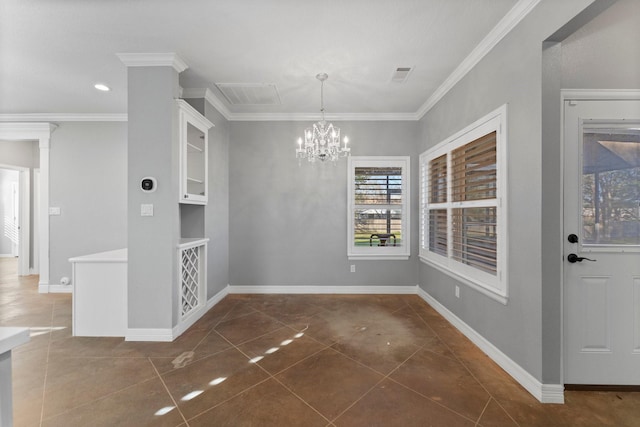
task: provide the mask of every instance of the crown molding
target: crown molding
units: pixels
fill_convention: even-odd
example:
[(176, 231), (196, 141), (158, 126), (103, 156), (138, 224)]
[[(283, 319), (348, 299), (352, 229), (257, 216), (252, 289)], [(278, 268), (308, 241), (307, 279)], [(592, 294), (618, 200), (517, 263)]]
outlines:
[(127, 121), (128, 117), (126, 113), (41, 113), (20, 113), (16, 114), (0, 114), (0, 122), (114, 122)]
[[(320, 113), (234, 113), (229, 110), (223, 101), (219, 98), (208, 88), (183, 88), (182, 98), (204, 98), (225, 117), (228, 121), (316, 121), (320, 118)], [(339, 121), (416, 121), (420, 119), (416, 113), (334, 113), (325, 115), (326, 120)]]
[[(525, 18), (541, 0), (520, 0), (512, 8), (434, 92), (416, 112), (402, 113), (337, 113), (325, 115), (327, 120), (338, 121), (419, 121), (432, 108), (470, 71), (519, 23)], [(227, 121), (316, 121), (319, 117), (319, 113), (235, 113), (229, 110), (226, 104), (208, 88), (192, 89), (182, 89), (181, 98), (205, 98)], [(92, 121), (127, 121), (127, 114), (78, 114), (34, 113), (32, 114), (0, 114), (0, 121), (48, 121), (57, 122)], [(128, 67), (154, 66), (171, 66), (179, 73), (187, 69), (188, 65), (175, 53), (117, 53), (118, 58)]]
[[(334, 113), (332, 114), (325, 114), (326, 121), (416, 121), (420, 119), (416, 113)], [(320, 113), (257, 113), (253, 114), (249, 113), (236, 115), (230, 120), (235, 121), (318, 121), (320, 118)]]
[(520, 22), (521, 22), (541, 0), (519, 0), (491, 31), (473, 50), (447, 78), (434, 92), (419, 109), (416, 114), (420, 119), (432, 108), (471, 70)]
[(40, 123), (0, 123), (0, 139), (22, 139), (26, 138), (43, 139), (48, 139), (50, 135), (57, 127), (55, 124), (38, 122)]
[(128, 67), (143, 67), (166, 66), (171, 66), (179, 73), (180, 73), (187, 69), (188, 65), (175, 53), (116, 53), (116, 56)]
[[(415, 113), (363, 113), (325, 114), (326, 119), (336, 121), (419, 121), (432, 108), (507, 35), (519, 23), (526, 17), (541, 0), (519, 0), (488, 34), (457, 67)], [(318, 119), (318, 114), (308, 113), (234, 113), (229, 110), (224, 102), (217, 97), (208, 89), (185, 89), (185, 98), (206, 98), (228, 121), (314, 121)]]

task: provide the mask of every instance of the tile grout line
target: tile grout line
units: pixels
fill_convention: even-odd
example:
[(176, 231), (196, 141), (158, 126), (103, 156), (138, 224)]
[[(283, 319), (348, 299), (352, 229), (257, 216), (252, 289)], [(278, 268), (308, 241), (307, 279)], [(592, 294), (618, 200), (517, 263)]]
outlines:
[(482, 418), (482, 417), (486, 411), (490, 403), (493, 398), (490, 396), (479, 416), (475, 423), (475, 427), (479, 427), (480, 425), (480, 421)]
[(51, 310), (51, 315), (49, 336), (49, 340), (47, 346), (47, 350), (45, 362), (45, 373), (43, 382), (42, 401), (41, 411), (40, 418), (39, 426), (42, 427), (43, 422), (44, 418), (44, 412), (47, 382), (49, 367), (50, 351), (52, 342), (53, 326), (56, 302), (54, 299)]
[[(464, 361), (460, 359), (456, 351), (451, 348), (429, 324), (416, 311), (416, 313), (431, 330), (435, 333), (437, 338), (442, 342), (453, 355), (455, 359), (469, 374), (482, 388), (490, 396), (489, 400), (486, 405), (493, 399), (496, 403), (518, 427), (520, 427), (520, 424), (503, 406), (487, 388), (484, 383), (479, 380), (472, 372)], [(447, 323), (451, 325), (456, 331), (457, 329), (452, 324), (444, 319)], [(484, 414), (484, 409), (480, 415)], [(477, 421), (479, 424), (481, 417)], [(413, 307), (411, 308), (415, 311)], [(472, 343), (472, 345), (476, 345)]]
[[(243, 390), (227, 399), (195, 416), (192, 419), (218, 407), (245, 392), (271, 379), (277, 382), (307, 406), (323, 418), (331, 425), (334, 424), (314, 407), (275, 377), (278, 374), (285, 371), (307, 359), (330, 347), (331, 346), (322, 343), (325, 347), (296, 362), (286, 368), (279, 371), (275, 374), (272, 374), (258, 363), (253, 363), (261, 370), (269, 376), (262, 381), (261, 381)], [(249, 360), (253, 359), (238, 347), (217, 331), (214, 331), (232, 346), (236, 350), (246, 357)], [(246, 341), (238, 345), (240, 345), (247, 343), (276, 331), (271, 331), (253, 339)], [(284, 329), (285, 327), (294, 331), (296, 330), (287, 325), (276, 330)], [(259, 310), (255, 310), (270, 317), (273, 317)]]
[(155, 365), (151, 359), (151, 357), (146, 358), (152, 366), (157, 376), (161, 382), (165, 390), (169, 396), (175, 407), (185, 423), (186, 423), (186, 427), (189, 427), (189, 424), (187, 420), (167, 386)]

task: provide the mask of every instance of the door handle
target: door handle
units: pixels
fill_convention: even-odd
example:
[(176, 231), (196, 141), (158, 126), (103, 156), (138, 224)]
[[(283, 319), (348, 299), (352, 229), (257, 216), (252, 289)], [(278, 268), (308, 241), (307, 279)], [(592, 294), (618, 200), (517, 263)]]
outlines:
[(573, 253), (572, 253), (567, 256), (567, 261), (571, 263), (581, 262), (584, 260), (595, 262), (597, 260), (584, 257), (580, 257), (577, 255)]

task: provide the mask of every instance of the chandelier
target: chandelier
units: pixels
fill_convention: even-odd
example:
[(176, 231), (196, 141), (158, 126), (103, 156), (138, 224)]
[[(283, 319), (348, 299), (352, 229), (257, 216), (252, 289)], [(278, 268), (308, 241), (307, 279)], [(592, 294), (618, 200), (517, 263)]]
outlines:
[(340, 129), (325, 121), (324, 112), (324, 100), (323, 96), (324, 82), (329, 76), (325, 73), (321, 73), (315, 76), (321, 83), (321, 120), (305, 130), (304, 134), (304, 138), (298, 138), (298, 146), (296, 150), (296, 158), (301, 159), (305, 158), (310, 162), (315, 162), (316, 160), (325, 161), (328, 159), (335, 162), (340, 157), (344, 157), (350, 155), (350, 148), (347, 147), (348, 139), (345, 135), (343, 142), (344, 146), (341, 146), (340, 135)]

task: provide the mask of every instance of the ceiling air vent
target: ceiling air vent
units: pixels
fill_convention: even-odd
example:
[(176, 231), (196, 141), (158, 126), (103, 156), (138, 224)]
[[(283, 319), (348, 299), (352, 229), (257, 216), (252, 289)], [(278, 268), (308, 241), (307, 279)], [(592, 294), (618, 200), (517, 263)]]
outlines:
[(412, 70), (412, 67), (399, 67), (394, 70), (391, 79), (392, 82), (400, 83), (404, 83), (407, 79)]
[(257, 83), (217, 83), (217, 87), (231, 105), (280, 105), (281, 101), (275, 84)]

